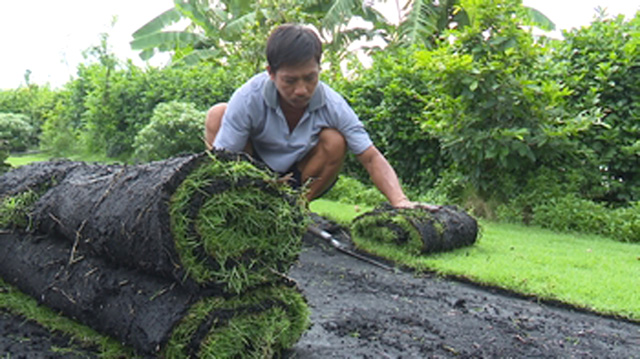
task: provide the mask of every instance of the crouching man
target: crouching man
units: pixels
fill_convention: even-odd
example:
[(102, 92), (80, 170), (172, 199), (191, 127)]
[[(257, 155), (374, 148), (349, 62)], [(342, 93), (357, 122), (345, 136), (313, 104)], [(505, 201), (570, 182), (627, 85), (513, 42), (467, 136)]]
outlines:
[(374, 184), (386, 197), (392, 206), (400, 208), (426, 207), (437, 210), (436, 206), (411, 202), (404, 194), (395, 171), (374, 145), (360, 120), (344, 99), (331, 88), (319, 80), (322, 49), (321, 41), (313, 30), (299, 25), (287, 24), (275, 29), (268, 38), (266, 53), (268, 64), (266, 71), (253, 77), (235, 92), (228, 103), (217, 104), (208, 111), (205, 123), (205, 137), (209, 148), (226, 149), (232, 151), (243, 151), (262, 161), (273, 170), (285, 176), (295, 188), (310, 181), (307, 199), (311, 201), (321, 196), (334, 184), (344, 161), (347, 149), (354, 153), (368, 172)]

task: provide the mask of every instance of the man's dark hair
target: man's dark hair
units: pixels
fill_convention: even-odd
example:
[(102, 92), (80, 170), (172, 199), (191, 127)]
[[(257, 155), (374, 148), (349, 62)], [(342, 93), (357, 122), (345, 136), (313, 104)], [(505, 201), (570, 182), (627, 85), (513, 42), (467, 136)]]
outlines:
[(301, 64), (313, 58), (319, 65), (322, 53), (322, 45), (320, 40), (316, 33), (311, 29), (295, 24), (286, 24), (280, 26), (273, 30), (267, 42), (266, 54), (271, 73), (275, 73), (282, 65), (288, 65), (293, 66)]

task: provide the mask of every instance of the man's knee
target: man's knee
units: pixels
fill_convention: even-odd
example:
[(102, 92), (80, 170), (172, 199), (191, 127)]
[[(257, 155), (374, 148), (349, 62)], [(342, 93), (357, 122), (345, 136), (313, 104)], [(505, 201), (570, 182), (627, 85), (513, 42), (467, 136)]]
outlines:
[(346, 140), (342, 134), (338, 130), (331, 128), (325, 128), (319, 133), (318, 142), (318, 146), (322, 146), (322, 149), (338, 157), (343, 157), (346, 153), (347, 147)]
[(227, 108), (227, 103), (218, 103), (210, 108), (207, 113), (205, 120), (205, 138), (208, 149), (212, 148), (213, 143), (221, 125), (223, 116)]

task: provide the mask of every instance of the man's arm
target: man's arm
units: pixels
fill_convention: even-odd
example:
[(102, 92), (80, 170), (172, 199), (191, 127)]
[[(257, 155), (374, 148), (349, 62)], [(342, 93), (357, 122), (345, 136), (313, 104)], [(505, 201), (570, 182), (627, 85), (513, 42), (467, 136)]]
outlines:
[(374, 184), (382, 194), (386, 196), (392, 206), (398, 208), (407, 208), (424, 207), (431, 210), (436, 210), (440, 207), (426, 204), (412, 202), (407, 198), (402, 189), (395, 171), (385, 158), (373, 144), (366, 150), (357, 156), (358, 159), (367, 170)]

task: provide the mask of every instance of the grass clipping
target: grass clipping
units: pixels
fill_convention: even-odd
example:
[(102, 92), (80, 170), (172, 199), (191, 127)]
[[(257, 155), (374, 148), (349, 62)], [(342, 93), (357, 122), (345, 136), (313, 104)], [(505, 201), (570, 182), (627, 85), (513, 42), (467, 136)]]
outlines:
[(396, 209), (386, 204), (353, 219), (350, 229), (354, 242), (358, 248), (384, 257), (387, 249), (395, 250), (399, 248), (404, 252), (411, 255), (420, 255), (439, 252), (443, 252), (474, 244), (478, 233), (477, 221), (467, 214), (451, 206), (445, 206), (434, 212), (423, 208), (407, 209)]

